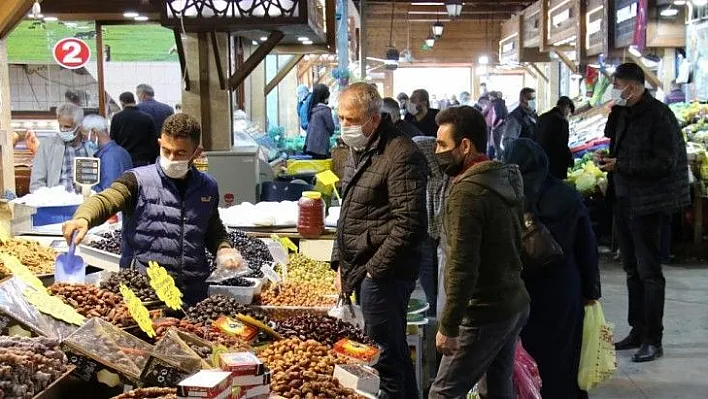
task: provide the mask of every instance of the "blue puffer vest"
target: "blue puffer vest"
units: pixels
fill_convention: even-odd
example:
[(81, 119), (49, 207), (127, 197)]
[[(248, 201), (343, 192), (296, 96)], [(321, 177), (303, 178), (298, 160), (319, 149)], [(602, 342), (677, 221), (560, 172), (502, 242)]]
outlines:
[(167, 269), (183, 292), (185, 301), (192, 304), (206, 296), (206, 279), (210, 274), (205, 257), (205, 236), (211, 215), (218, 202), (218, 186), (213, 178), (192, 168), (189, 172), (189, 184), (183, 200), (173, 180), (166, 176), (158, 163), (130, 170), (137, 179), (139, 190), (136, 207), (130, 218), (124, 218), (123, 222), (121, 267), (129, 267), (134, 264), (141, 269), (147, 266), (149, 261), (155, 261)]

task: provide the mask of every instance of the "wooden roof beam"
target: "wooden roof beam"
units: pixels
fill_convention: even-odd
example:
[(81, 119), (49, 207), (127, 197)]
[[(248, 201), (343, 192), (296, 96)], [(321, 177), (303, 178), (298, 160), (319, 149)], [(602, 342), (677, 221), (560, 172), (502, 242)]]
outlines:
[(24, 17), (31, 10), (35, 0), (2, 0), (2, 7), (0, 7), (0, 39), (4, 39)]
[(257, 67), (285, 36), (281, 31), (272, 31), (268, 37), (268, 39), (259, 46), (255, 50), (234, 73), (229, 79), (229, 89), (234, 90), (240, 86), (253, 71)]

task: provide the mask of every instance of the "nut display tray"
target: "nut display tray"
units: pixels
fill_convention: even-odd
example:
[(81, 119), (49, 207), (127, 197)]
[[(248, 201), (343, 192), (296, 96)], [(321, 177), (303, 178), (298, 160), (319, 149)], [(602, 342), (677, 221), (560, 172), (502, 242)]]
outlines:
[(80, 244), (78, 250), (78, 254), (82, 256), (86, 264), (110, 271), (117, 272), (119, 269), (120, 259), (120, 255), (115, 254), (92, 247), (87, 244), (101, 240), (101, 238), (96, 236), (89, 236), (84, 241), (84, 243)]

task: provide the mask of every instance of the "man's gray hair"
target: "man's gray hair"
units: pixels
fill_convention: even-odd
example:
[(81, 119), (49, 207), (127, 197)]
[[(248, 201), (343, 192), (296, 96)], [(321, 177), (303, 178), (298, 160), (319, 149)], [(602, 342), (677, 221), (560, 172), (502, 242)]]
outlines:
[(383, 99), (382, 104), (381, 112), (389, 114), (394, 122), (400, 119), (400, 106), (398, 102), (392, 98), (388, 97)]
[(136, 91), (138, 94), (142, 93), (148, 96), (149, 97), (154, 97), (155, 93), (153, 87), (147, 84), (139, 84), (137, 87)]
[(352, 102), (360, 109), (366, 112), (369, 117), (380, 113), (383, 103), (383, 101), (378, 91), (378, 89), (375, 85), (362, 82), (358, 82), (348, 86), (340, 95), (347, 95), (347, 100)]
[(82, 108), (74, 104), (70, 103), (65, 103), (57, 106), (56, 112), (57, 118), (66, 117), (71, 118), (73, 122), (73, 126), (77, 126), (81, 124), (84, 117), (84, 112)]
[(84, 129), (87, 131), (95, 130), (101, 132), (108, 133), (108, 125), (107, 120), (103, 117), (99, 115), (95, 114), (85, 116), (82, 123), (83, 130)]

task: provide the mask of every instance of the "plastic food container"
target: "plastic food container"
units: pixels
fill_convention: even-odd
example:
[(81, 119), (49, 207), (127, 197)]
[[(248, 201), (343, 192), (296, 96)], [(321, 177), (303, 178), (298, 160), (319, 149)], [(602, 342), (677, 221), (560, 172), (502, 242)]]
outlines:
[(72, 219), (73, 215), (78, 208), (78, 205), (72, 205), (70, 206), (57, 206), (37, 207), (36, 212), (32, 217), (33, 226), (41, 226), (55, 224), (59, 224)]
[(245, 278), (246, 280), (254, 282), (254, 285), (250, 287), (224, 286), (220, 285), (210, 285), (208, 291), (209, 295), (214, 295), (221, 294), (235, 299), (238, 303), (245, 304), (251, 304), (255, 296), (261, 294), (262, 284), (260, 279)]

